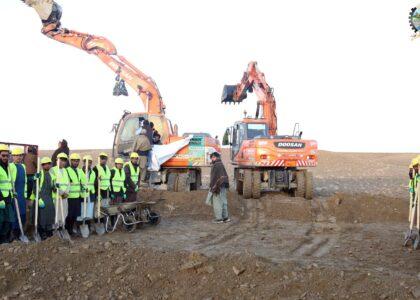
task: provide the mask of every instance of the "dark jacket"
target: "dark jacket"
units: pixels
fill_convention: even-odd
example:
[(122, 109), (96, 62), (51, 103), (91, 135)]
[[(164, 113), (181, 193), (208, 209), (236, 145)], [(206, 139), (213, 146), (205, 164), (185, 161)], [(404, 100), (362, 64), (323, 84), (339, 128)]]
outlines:
[(145, 124), (147, 125), (143, 125), (143, 127), (146, 131), (146, 135), (149, 140), (149, 141), (151, 145), (155, 144), (153, 142), (153, 129), (149, 126), (151, 125)]
[[(57, 162), (57, 158), (58, 154), (63, 153), (69, 155), (70, 152), (67, 141), (66, 140), (62, 140), (61, 145), (61, 147), (56, 149), (54, 152), (52, 156), (52, 165), (55, 166), (56, 166)], [(67, 165), (66, 168), (68, 165), (67, 163)]]
[(229, 180), (228, 175), (224, 166), (221, 160), (219, 159), (218, 159), (212, 163), (212, 165), (210, 177), (210, 189), (212, 193), (219, 194), (221, 188), (229, 188)]
[[(125, 182), (126, 190), (127, 188), (127, 193), (135, 193), (136, 189), (137, 185), (138, 187), (139, 182), (134, 182), (133, 181), (131, 177), (131, 172), (130, 167), (127, 163), (124, 167), (124, 171), (126, 176)], [(135, 165), (134, 166), (134, 167), (136, 170), (140, 167)], [(139, 177), (139, 181), (140, 181), (140, 175)]]

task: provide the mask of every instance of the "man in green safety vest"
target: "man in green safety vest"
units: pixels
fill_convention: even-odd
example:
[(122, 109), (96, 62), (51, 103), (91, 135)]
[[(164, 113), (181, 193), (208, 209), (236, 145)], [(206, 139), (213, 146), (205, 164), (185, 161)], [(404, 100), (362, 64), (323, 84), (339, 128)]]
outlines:
[(70, 166), (66, 168), (69, 177), (70, 185), (68, 199), (68, 213), (65, 222), (65, 228), (72, 237), (76, 232), (74, 226), (78, 217), (81, 215), (81, 204), (84, 198), (85, 192), (85, 175), (82, 170), (79, 166), (81, 157), (78, 153), (72, 153), (70, 156)]
[(12, 202), (13, 192), (11, 176), (9, 170), (9, 154), (10, 154), (8, 146), (0, 143), (0, 244), (7, 243), (11, 241), (11, 233), (12, 223), (16, 220), (13, 207), (13, 200)]
[(139, 160), (139, 156), (136, 152), (132, 152), (130, 156), (130, 162), (126, 163), (124, 167), (125, 177), (125, 183), (127, 199), (127, 202), (135, 202), (137, 199), (137, 193), (139, 189), (140, 183), (140, 173)]
[[(13, 162), (9, 164), (12, 182), (13, 188), (16, 193), (16, 197), (18, 201), (19, 211), (23, 228), (25, 228), (26, 220), (26, 209), (27, 187), (27, 183), (26, 168), (23, 162), (24, 152), (22, 148), (16, 148), (12, 150), (12, 158)], [(20, 233), (19, 222), (16, 220), (12, 225), (12, 238), (15, 240), (19, 239)], [(15, 214), (17, 214), (15, 205), (14, 208)]]
[(111, 171), (110, 192), (111, 190), (111, 204), (114, 204), (123, 202), (127, 199), (126, 194), (126, 186), (125, 188), (126, 175), (123, 169), (124, 161), (120, 158), (116, 158), (115, 161), (115, 166)]
[[(99, 164), (97, 164), (93, 169), (94, 174), (95, 172), (95, 189), (97, 194), (100, 193), (101, 197), (102, 205), (106, 205), (109, 201), (110, 185), (111, 171), (109, 167), (107, 166), (108, 156), (105, 152), (101, 152), (99, 156)], [(99, 181), (100, 182), (100, 186), (98, 186)]]
[(57, 193), (58, 191), (58, 196), (62, 205), (63, 214), (61, 211), (61, 206), (59, 210), (58, 208), (57, 220), (60, 226), (59, 230), (63, 230), (60, 225), (63, 225), (67, 216), (68, 210), (68, 203), (67, 199), (69, 195), (70, 187), (70, 181), (66, 167), (68, 163), (68, 158), (67, 154), (63, 153), (59, 153), (57, 156), (57, 165), (50, 169), (50, 173), (55, 180), (54, 184), (55, 184), (56, 189), (53, 194), (53, 198), (55, 202), (55, 205), (61, 205), (56, 202), (57, 198)]

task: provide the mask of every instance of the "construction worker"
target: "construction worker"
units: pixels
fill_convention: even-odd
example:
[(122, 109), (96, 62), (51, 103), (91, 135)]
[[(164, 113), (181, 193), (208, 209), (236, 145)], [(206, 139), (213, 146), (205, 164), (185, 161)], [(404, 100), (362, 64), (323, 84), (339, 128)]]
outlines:
[[(70, 189), (70, 181), (66, 167), (68, 163), (68, 158), (67, 154), (63, 153), (59, 153), (57, 156), (57, 165), (50, 169), (50, 173), (55, 182), (55, 189), (53, 195), (55, 205), (61, 205), (58, 210), (57, 220), (59, 224), (64, 224), (67, 216), (68, 210), (68, 203), (67, 199), (69, 195)], [(60, 211), (62, 207), (63, 212)], [(57, 197), (59, 201), (57, 203)], [(61, 230), (64, 228), (60, 228)]]
[(140, 181), (142, 186), (147, 186), (146, 179), (148, 158), (150, 150), (152, 149), (151, 144), (147, 136), (147, 132), (146, 129), (142, 129), (139, 134), (136, 138), (133, 147), (133, 152), (136, 152), (139, 156), (140, 179)]
[(26, 168), (27, 182), (27, 197), (30, 197), (33, 193), (33, 191), (35, 179), (34, 177), (37, 172), (37, 168), (38, 148), (35, 146), (29, 146), (26, 154), (25, 154), (23, 163)]
[(15, 221), (15, 217), (12, 198), (14, 196), (13, 194), (12, 181), (9, 170), (9, 150), (8, 145), (0, 144), (0, 244), (10, 242), (10, 236), (12, 225)]
[(132, 152), (130, 156), (130, 162), (126, 163), (124, 167), (125, 177), (125, 183), (127, 199), (127, 202), (133, 202), (137, 201), (137, 193), (139, 189), (140, 181), (139, 155), (135, 152)]
[[(26, 202), (27, 194), (26, 196), (27, 186), (26, 168), (23, 163), (24, 151), (20, 148), (16, 148), (12, 150), (12, 157), (13, 163), (9, 164), (10, 171), (12, 182), (13, 187), (18, 201), (19, 211), (23, 228), (25, 228), (26, 220)], [(18, 239), (20, 235), (19, 223), (17, 219), (12, 225), (12, 239)], [(13, 206), (16, 214), (17, 214), (15, 205)]]
[[(84, 196), (87, 196), (89, 201), (93, 203), (96, 201), (96, 196), (97, 198), (95, 187), (96, 174), (93, 170), (93, 160), (91, 155), (85, 155), (83, 158), (83, 166), (82, 170), (84, 175), (84, 179), (83, 182), (85, 183), (85, 187), (86, 187)], [(91, 227), (91, 223), (89, 219), (85, 222)], [(94, 217), (91, 215), (92, 216), (87, 215), (88, 218)], [(86, 172), (87, 174), (87, 179), (86, 176)], [(87, 212), (88, 214), (88, 209)]]
[(119, 203), (123, 202), (127, 199), (126, 195), (126, 191), (125, 184), (126, 177), (125, 173), (123, 169), (124, 161), (120, 158), (116, 158), (115, 161), (115, 166), (111, 171), (110, 191), (111, 193), (111, 204)]
[(70, 156), (70, 165), (67, 169), (68, 174), (70, 182), (70, 186), (68, 198), (68, 212), (65, 223), (65, 227), (70, 235), (75, 235), (74, 226), (78, 218), (81, 214), (81, 205), (84, 198), (85, 192), (85, 188), (86, 184), (85, 175), (82, 170), (79, 166), (81, 158), (78, 153), (72, 153)]
[[(93, 169), (94, 174), (95, 172), (95, 188), (97, 195), (99, 191), (101, 196), (101, 200), (103, 205), (107, 205), (107, 202), (109, 202), (110, 182), (111, 175), (111, 171), (109, 167), (107, 166), (108, 156), (106, 153), (102, 152), (99, 156), (99, 164), (97, 164)], [(99, 181), (100, 182), (100, 186), (98, 188), (98, 186)]]
[(92, 168), (93, 163), (93, 159), (92, 159), (91, 155), (87, 155), (83, 157), (83, 166), (82, 170), (85, 175), (87, 171), (88, 177), (86, 180), (86, 191), (89, 195), (91, 201), (95, 201), (96, 197), (95, 189), (95, 185), (96, 175), (94, 171), (93, 173), (93, 166)]
[(213, 207), (215, 216), (215, 220), (213, 222), (217, 224), (222, 223), (226, 223), (231, 221), (229, 217), (228, 211), (227, 196), (227, 191), (229, 187), (229, 180), (228, 175), (224, 166), (221, 160), (221, 155), (217, 152), (213, 152), (210, 156), (212, 163), (210, 179), (210, 188), (209, 195), (206, 201), (207, 204), (211, 204)]
[[(38, 231), (42, 240), (45, 240), (53, 235), (53, 227), (55, 220), (55, 210), (53, 194), (55, 187), (54, 185), (55, 179), (50, 172), (49, 172), (52, 166), (52, 161), (49, 157), (45, 157), (41, 159), (41, 169), (40, 173), (35, 174), (35, 180), (39, 180), (39, 189), (38, 208), (39, 206), (38, 215)], [(32, 215), (34, 220), (35, 214), (35, 203), (32, 207)], [(36, 191), (34, 190), (31, 200), (35, 200), (35, 195)]]
[(409, 180), (410, 178), (409, 185), (409, 190), (411, 199), (414, 199), (416, 187), (419, 180), (419, 158), (417, 157), (413, 159), (412, 159), (411, 163), (409, 167)]

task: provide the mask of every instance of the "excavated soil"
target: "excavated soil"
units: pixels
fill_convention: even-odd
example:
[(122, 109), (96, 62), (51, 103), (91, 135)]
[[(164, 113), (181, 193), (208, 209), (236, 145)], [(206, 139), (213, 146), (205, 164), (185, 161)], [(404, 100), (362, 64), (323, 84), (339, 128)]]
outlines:
[(259, 200), (246, 200), (231, 191), (228, 196), (232, 222), (227, 224), (212, 224), (212, 208), (203, 203), (207, 193), (205, 190), (186, 193), (144, 190), (139, 194), (143, 199), (157, 202), (154, 209), (162, 214), (162, 222), (157, 226), (144, 226), (132, 234), (120, 231), (100, 237), (93, 235), (87, 240), (76, 238), (72, 244), (55, 238), (39, 244), (24, 245), (20, 243), (0, 246), (0, 294), (3, 298), (66, 299), (310, 299), (420, 299), (420, 252), (402, 247), (403, 237), (408, 228), (407, 169), (410, 154), (357, 154), (322, 152), (319, 167), (315, 170), (316, 198), (311, 201), (274, 193), (266, 194)]

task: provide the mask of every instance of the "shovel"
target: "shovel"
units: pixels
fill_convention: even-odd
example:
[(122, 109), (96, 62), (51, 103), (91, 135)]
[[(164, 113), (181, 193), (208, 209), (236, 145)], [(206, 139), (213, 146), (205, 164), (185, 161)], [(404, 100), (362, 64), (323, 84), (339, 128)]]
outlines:
[[(415, 231), (412, 237), (413, 241), (413, 249), (416, 250), (417, 250), (418, 247), (420, 242), (420, 208), (418, 196), (417, 199), (415, 207), (412, 209), (417, 211), (417, 222)], [(416, 195), (420, 192), (420, 184), (417, 188)]]
[[(412, 241), (414, 247), (414, 243), (417, 238), (418, 241), (419, 237), (419, 231), (415, 232), (414, 227), (414, 220), (416, 213), (417, 210), (418, 212), (418, 195), (417, 190), (414, 199), (412, 203), (411, 211), (411, 215), (409, 216), (410, 220), (410, 227), (405, 236), (404, 246), (408, 246), (409, 242)], [(417, 220), (419, 220), (419, 217), (417, 213)]]
[[(100, 222), (100, 217), (101, 199), (101, 190), (100, 188), (101, 184), (101, 180), (99, 172), (98, 173), (98, 188), (97, 207), (97, 223), (95, 223), (95, 230), (97, 234), (101, 236), (101, 235), (105, 234), (105, 229), (104, 224)], [(100, 158), (98, 158), (98, 167), (100, 164)]]
[[(14, 195), (16, 194), (15, 187), (13, 182), (11, 182), (13, 191), (13, 197), (15, 206), (16, 214), (17, 215), (20, 232), (20, 238), (19, 236), (20, 241), (27, 244), (28, 242), (29, 244), (29, 240), (25, 234), (23, 230), (22, 221), (21, 219), (19, 206), (17, 198)], [(10, 174), (11, 174), (10, 170), (10, 166), (8, 171), (9, 173)]]
[[(39, 196), (40, 184), (39, 179), (40, 181), (39, 177), (36, 181), (36, 191), (35, 208), (34, 233), (34, 239), (36, 243), (37, 243), (41, 242), (41, 238), (38, 231), (38, 223), (39, 203)], [(40, 159), (38, 156), (37, 163), (37, 172), (39, 175), (40, 171)]]
[(86, 189), (83, 205), (83, 223), (79, 226), (81, 234), (83, 238), (88, 238), (90, 233), (90, 231), (88, 225), (86, 224), (87, 212), (87, 200), (89, 191), (87, 188), (87, 184), (89, 181), (88, 162), (87, 158), (85, 162), (86, 168), (85, 174), (86, 180), (86, 184), (85, 191)]

